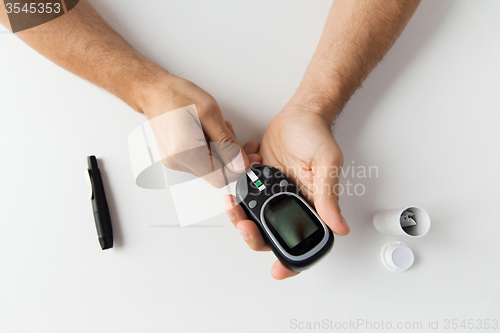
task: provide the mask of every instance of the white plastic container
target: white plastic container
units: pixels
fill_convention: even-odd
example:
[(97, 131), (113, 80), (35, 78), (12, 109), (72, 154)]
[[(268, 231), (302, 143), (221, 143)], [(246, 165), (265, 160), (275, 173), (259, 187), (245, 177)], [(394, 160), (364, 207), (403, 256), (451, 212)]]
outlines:
[(373, 223), (377, 231), (384, 234), (398, 236), (405, 236), (415, 238), (422, 237), (429, 231), (431, 224), (430, 218), (426, 211), (421, 208), (414, 206), (408, 206), (410, 207), (378, 211), (374, 217)]

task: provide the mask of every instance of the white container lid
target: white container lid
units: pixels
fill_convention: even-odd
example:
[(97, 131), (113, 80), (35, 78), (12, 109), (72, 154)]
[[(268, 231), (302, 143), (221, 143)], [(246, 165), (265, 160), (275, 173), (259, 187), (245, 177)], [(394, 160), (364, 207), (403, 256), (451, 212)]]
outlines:
[(382, 261), (386, 268), (394, 272), (403, 272), (409, 269), (413, 265), (414, 261), (414, 255), (410, 247), (405, 243), (401, 241), (393, 241), (384, 245), (381, 252), (381, 257)]

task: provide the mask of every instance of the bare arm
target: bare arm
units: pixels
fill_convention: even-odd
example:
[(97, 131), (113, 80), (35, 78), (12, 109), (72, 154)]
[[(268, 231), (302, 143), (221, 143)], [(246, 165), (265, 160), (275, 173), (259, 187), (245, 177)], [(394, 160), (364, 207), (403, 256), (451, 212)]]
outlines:
[[(166, 74), (164, 70), (148, 61), (111, 28), (86, 0), (80, 0), (79, 4), (72, 10), (63, 16), (42, 25), (16, 33), (18, 37), (42, 55), (71, 72), (107, 90), (126, 102), (136, 110), (142, 112), (143, 105), (140, 100), (141, 89), (155, 79), (155, 71)], [(3, 0), (0, 0), (0, 23), (10, 28)]]
[[(148, 118), (168, 119), (162, 116), (170, 111), (195, 104), (202, 128), (186, 125), (187, 129), (193, 128), (202, 133), (193, 133), (169, 122), (162, 125), (178, 129), (177, 134), (164, 138), (165, 128), (153, 128), (164, 164), (174, 169), (189, 172), (199, 176), (206, 176), (222, 165), (213, 158), (212, 152), (206, 149), (195, 158), (179, 154), (192, 146), (197, 137), (206, 137), (207, 141), (214, 142), (214, 148), (220, 161), (232, 171), (241, 173), (248, 166), (249, 160), (234, 136), (230, 124), (226, 123), (218, 105), (213, 97), (193, 83), (173, 75), (159, 66), (146, 59), (111, 28), (95, 10), (87, 0), (80, 0), (77, 6), (66, 14), (42, 25), (15, 34), (23, 41), (48, 59), (75, 74), (107, 90), (124, 101), (137, 111), (145, 113)], [(10, 27), (4, 4), (4, 0), (0, 0), (0, 21), (5, 27)], [(219, 187), (224, 185), (225, 180), (220, 177), (206, 178), (212, 185)], [(252, 160), (261, 160), (256, 154)], [(258, 143), (252, 143), (253, 148)]]
[(335, 0), (330, 11), (320, 42), (297, 92), (296, 96), (300, 100), (306, 99), (314, 103), (320, 103), (327, 118), (330, 123), (372, 70), (387, 52), (399, 36), (419, 5), (420, 0)]

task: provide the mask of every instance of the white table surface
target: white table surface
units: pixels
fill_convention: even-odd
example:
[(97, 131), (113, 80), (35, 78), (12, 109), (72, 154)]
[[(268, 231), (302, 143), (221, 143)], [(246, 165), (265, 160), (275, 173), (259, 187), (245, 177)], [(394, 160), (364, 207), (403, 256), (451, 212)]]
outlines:
[[(168, 190), (144, 190), (135, 185), (129, 160), (127, 141), (129, 133), (146, 119), (119, 99), (47, 61), (5, 30), (0, 33), (0, 173), (0, 332), (295, 332), (294, 323), (331, 321), (335, 324), (363, 320), (393, 324), (422, 322), (422, 328), (403, 331), (426, 332), (430, 321), (438, 320), (440, 331), (445, 331), (445, 320), (500, 319), (499, 255), (500, 143), (500, 1), (424, 1), (396, 44), (350, 101), (336, 127), (335, 135), (345, 155), (345, 166), (377, 166), (379, 176), (366, 179), (347, 177), (341, 181), (364, 185), (365, 195), (342, 195), (341, 204), (352, 231), (348, 237), (337, 237), (333, 252), (317, 266), (293, 279), (275, 282), (268, 273), (275, 256), (249, 250), (224, 214), (206, 222), (215, 227), (193, 228), (160, 227), (177, 223)], [(261, 138), (270, 119), (282, 108), (295, 90), (317, 44), (331, 1), (154, 1), (133, 1), (93, 0), (93, 4), (106, 20), (136, 48), (169, 70), (200, 85), (217, 99), (227, 119), (232, 120), (240, 142)], [(100, 251), (83, 172), (88, 154), (100, 157), (116, 236), (114, 250)], [(432, 218), (432, 228), (426, 236), (415, 240), (378, 234), (370, 221), (377, 210), (416, 204), (426, 209)], [(390, 240), (405, 240), (415, 252), (416, 264), (406, 273), (391, 273), (380, 264), (379, 251)], [(351, 327), (351, 331), (364, 331), (367, 326)], [(494, 331), (481, 329), (460, 331)]]

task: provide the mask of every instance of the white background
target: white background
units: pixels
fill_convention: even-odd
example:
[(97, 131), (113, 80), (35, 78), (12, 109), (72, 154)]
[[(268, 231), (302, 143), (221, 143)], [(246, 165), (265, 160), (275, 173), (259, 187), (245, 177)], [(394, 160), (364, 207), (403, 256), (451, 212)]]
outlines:
[[(438, 320), (442, 332), (447, 319), (500, 319), (499, 253), (500, 118), (500, 3), (496, 1), (425, 1), (390, 52), (350, 101), (336, 127), (335, 135), (345, 155), (345, 166), (378, 166), (379, 176), (368, 179), (343, 179), (366, 186), (364, 196), (342, 196), (341, 204), (352, 231), (348, 237), (337, 237), (332, 253), (313, 269), (286, 281), (274, 281), (268, 272), (274, 260), (272, 253), (252, 253), (223, 214), (205, 223), (214, 227), (179, 228), (168, 191), (142, 189), (135, 186), (128, 157), (127, 137), (145, 118), (112, 95), (47, 61), (10, 33), (0, 33), (0, 173), (0, 332), (292, 332), (291, 320), (306, 322), (329, 320), (336, 322), (363, 319), (375, 322), (422, 322), (426, 332), (429, 320)], [(331, 1), (156, 1), (152, 1), (91, 1), (106, 20), (138, 50), (171, 71), (198, 84), (217, 99), (226, 118), (232, 121), (240, 142), (261, 138), (270, 119), (283, 107), (296, 88), (319, 39)], [(99, 156), (115, 230), (115, 249), (102, 252), (99, 247), (83, 172), (88, 154)], [(370, 221), (376, 210), (416, 204), (426, 209), (433, 220), (430, 232), (424, 238), (408, 240), (377, 234)], [(389, 240), (406, 240), (416, 254), (416, 263), (409, 271), (399, 274), (386, 271), (379, 259), (379, 250)]]

